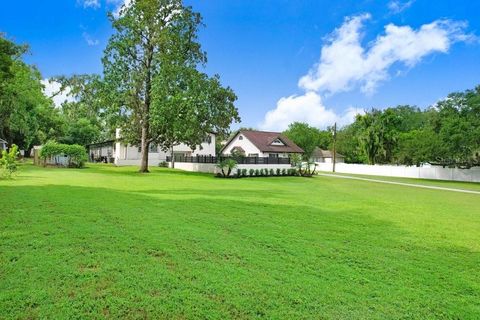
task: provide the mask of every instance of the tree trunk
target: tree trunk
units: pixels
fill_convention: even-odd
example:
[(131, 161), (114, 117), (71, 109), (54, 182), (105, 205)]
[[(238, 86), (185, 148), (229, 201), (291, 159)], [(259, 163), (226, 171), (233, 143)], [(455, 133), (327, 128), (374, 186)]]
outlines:
[(148, 152), (149, 144), (147, 134), (148, 136), (148, 125), (143, 123), (142, 127), (141, 142), (141, 163), (139, 172), (142, 173), (147, 173), (149, 172), (148, 167)]
[(175, 166), (175, 162), (174, 155), (173, 146), (171, 149), (171, 168), (173, 169)]
[(151, 84), (152, 78), (151, 67), (151, 63), (153, 59), (153, 49), (148, 40), (146, 49), (147, 53), (146, 69), (145, 86), (145, 95), (143, 115), (143, 121), (141, 131), (141, 160), (140, 173), (148, 173), (148, 156), (150, 140), (149, 139), (150, 110), (151, 96), (151, 91), (152, 87)]

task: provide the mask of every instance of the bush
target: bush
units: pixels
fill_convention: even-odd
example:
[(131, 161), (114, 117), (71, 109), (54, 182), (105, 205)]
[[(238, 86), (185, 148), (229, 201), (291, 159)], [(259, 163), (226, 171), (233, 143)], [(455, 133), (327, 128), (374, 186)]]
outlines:
[(287, 171), (284, 167), (284, 169), (282, 169), (282, 175), (285, 176), (287, 175)]
[(260, 172), (259, 169), (255, 169), (255, 176), (260, 176)]
[(281, 175), (281, 170), (282, 169), (278, 168), (276, 170), (276, 175), (279, 176)]
[(236, 176), (240, 178), (242, 175), (242, 170), (241, 169), (237, 169), (237, 171)]
[(250, 169), (249, 172), (249, 176), (254, 176), (255, 172), (255, 170), (254, 169)]
[(159, 163), (159, 167), (168, 168), (169, 166), (167, 162), (165, 161), (163, 161)]
[(274, 170), (272, 169), (270, 169), (270, 173), (269, 171), (270, 176), (274, 176), (275, 174), (274, 175)]
[(85, 163), (88, 159), (88, 155), (84, 147), (79, 145), (74, 144), (74, 145), (61, 144), (54, 142), (47, 142), (42, 148), (40, 152), (40, 156), (44, 161), (48, 158), (60, 155), (66, 155), (68, 158), (68, 167), (74, 167), (79, 168), (83, 167)]
[[(237, 163), (235, 160), (231, 159), (226, 159), (221, 161), (216, 165), (221, 171), (221, 176), (224, 177), (229, 177), (233, 169), (234, 169), (237, 167)], [(226, 169), (226, 173), (225, 171)]]
[(242, 169), (242, 176), (245, 177), (247, 176), (247, 169)]
[(3, 178), (7, 179), (11, 178), (13, 174), (17, 171), (17, 157), (19, 153), (18, 148), (14, 143), (8, 152), (5, 150), (2, 151), (0, 159), (0, 168), (1, 172), (0, 173)]

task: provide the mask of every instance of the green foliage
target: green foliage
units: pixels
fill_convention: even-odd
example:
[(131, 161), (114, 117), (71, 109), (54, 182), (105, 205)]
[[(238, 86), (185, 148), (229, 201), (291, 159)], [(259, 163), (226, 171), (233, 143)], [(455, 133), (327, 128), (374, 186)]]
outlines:
[(219, 162), (219, 163), (215, 166), (221, 170), (221, 176), (224, 177), (230, 177), (232, 170), (236, 168), (237, 167), (237, 163), (234, 159), (228, 158), (229, 159), (225, 159)]
[(284, 167), (284, 169), (282, 169), (282, 174), (283, 176), (287, 175), (287, 171)]
[(59, 138), (63, 133), (63, 122), (57, 109), (55, 109), (51, 100), (44, 96), (43, 92), (42, 77), (39, 71), (33, 66), (29, 65), (22, 61), (22, 55), (27, 52), (27, 46), (19, 46), (6, 39), (0, 33), (0, 137), (4, 138), (10, 143), (15, 143), (21, 149), (27, 150), (35, 144), (40, 144), (49, 139)]
[(317, 165), (315, 162), (311, 161), (307, 161), (305, 162), (299, 162), (294, 170), (296, 170), (296, 173), (301, 176), (308, 177), (309, 177), (315, 174), (315, 172)]
[[(477, 195), (329, 177), (297, 181), (293, 178), (226, 181), (195, 173), (167, 172), (160, 168), (152, 168), (152, 176), (139, 176), (132, 167), (93, 165), (85, 173), (74, 170), (54, 171), (22, 164), (20, 182), (0, 181), (0, 199), (6, 203), (1, 212), (0, 224), (1, 295), (0, 319), (93, 319), (97, 318), (198, 319), (406, 319), (478, 319), (478, 307), (480, 223), (480, 199)], [(442, 187), (480, 189), (480, 184), (452, 182), (424, 181)]]
[(60, 84), (59, 92), (53, 92), (53, 96), (60, 94), (67, 94), (72, 99), (69, 101), (64, 101), (61, 106), (61, 112), (65, 122), (65, 136), (60, 139), (61, 143), (86, 145), (101, 140), (110, 139), (115, 136), (114, 128), (108, 125), (112, 122), (111, 118), (118, 116), (106, 112), (105, 106), (108, 105), (107, 93), (104, 81), (99, 75), (76, 75), (69, 77), (60, 76), (50, 80)]
[(211, 77), (197, 70), (206, 63), (206, 55), (198, 41), (198, 30), (202, 23), (201, 16), (179, 0), (133, 0), (129, 6), (123, 6), (122, 12), (118, 18), (111, 17), (114, 32), (109, 41), (103, 58), (105, 86), (108, 93), (109, 114), (119, 115), (114, 118), (116, 125), (122, 129), (122, 136), (125, 141), (138, 144), (139, 140), (142, 148), (141, 172), (148, 172), (148, 147), (150, 143), (156, 143), (164, 150), (170, 150), (172, 146), (183, 143), (193, 148), (199, 146), (209, 132), (215, 132), (222, 136), (228, 133), (231, 122), (240, 120), (237, 109), (233, 106), (237, 98), (232, 89), (223, 87), (218, 75)]
[(255, 169), (249, 169), (249, 176), (254, 176), (255, 174)]
[(440, 101), (434, 106), (424, 111), (412, 106), (400, 106), (383, 110), (372, 110), (363, 115), (358, 116), (355, 122), (339, 131), (337, 137), (337, 150), (345, 156), (347, 162), (366, 163), (418, 165), (428, 163), (465, 168), (480, 165), (480, 99), (480, 86), (472, 90), (451, 94), (445, 99)]
[(79, 168), (83, 167), (88, 158), (86, 150), (83, 146), (77, 145), (73, 145), (61, 144), (54, 142), (47, 142), (42, 148), (40, 152), (40, 156), (45, 162), (48, 158), (60, 155), (65, 155), (69, 157), (69, 161), (68, 166), (73, 167)]
[(302, 161), (302, 156), (298, 154), (294, 153), (296, 154), (292, 154), (290, 158), (290, 162), (292, 166), (297, 166), (302, 163), (303, 159)]
[(360, 127), (359, 123), (357, 121), (343, 128), (337, 132), (337, 141), (336, 146), (337, 152), (345, 156), (345, 161), (348, 163), (366, 163), (367, 159), (359, 143)]
[(246, 177), (247, 175), (247, 169), (242, 169), (242, 172), (241, 173), (243, 177)]
[(255, 176), (260, 176), (260, 170), (259, 169), (255, 169)]
[(170, 167), (169, 166), (169, 165), (166, 161), (162, 161), (159, 163), (159, 167), (166, 168)]
[(6, 179), (10, 179), (15, 172), (17, 172), (17, 159), (19, 152), (18, 153), (18, 148), (19, 147), (14, 144), (13, 144), (9, 151), (3, 150), (2, 151), (0, 159), (0, 176)]
[(85, 146), (93, 142), (97, 141), (100, 136), (100, 131), (99, 127), (91, 123), (87, 118), (81, 118), (76, 121), (71, 123), (68, 127), (67, 134), (61, 141), (67, 144), (77, 144)]
[(245, 157), (245, 153), (239, 150), (234, 148), (231, 152), (231, 156), (236, 159), (240, 159), (244, 157)]
[(282, 133), (304, 150), (303, 158), (306, 160), (310, 159), (316, 147), (317, 147), (323, 142), (324, 144), (324, 135), (321, 134), (320, 130), (310, 126), (308, 124), (299, 122), (295, 122), (290, 124), (287, 130)]

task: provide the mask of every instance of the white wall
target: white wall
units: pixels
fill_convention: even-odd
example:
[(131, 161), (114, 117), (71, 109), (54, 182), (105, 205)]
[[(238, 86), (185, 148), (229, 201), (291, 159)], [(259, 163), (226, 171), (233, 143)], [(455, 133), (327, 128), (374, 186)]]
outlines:
[[(476, 167), (471, 169), (445, 168), (437, 166), (428, 166), (423, 167), (407, 166), (375, 165), (354, 164), (338, 163), (336, 165), (336, 172), (342, 173), (370, 175), (400, 177), (413, 178), (457, 181), (476, 182), (480, 182), (480, 168)], [(317, 171), (323, 171), (332, 172), (333, 163), (317, 163)]]
[[(127, 165), (140, 165), (141, 158), (141, 154), (138, 150), (138, 146), (126, 145), (117, 141), (114, 156), (115, 160), (115, 164), (120, 166)], [(215, 156), (215, 135), (210, 133), (211, 139), (211, 143), (201, 143), (202, 150), (199, 145), (194, 152), (188, 145), (182, 144), (173, 147), (174, 152), (180, 152), (191, 153), (192, 156), (201, 155), (207, 155)], [(153, 165), (155, 166), (164, 161), (166, 161), (167, 156), (170, 156), (170, 152), (165, 152), (158, 148), (157, 147), (157, 152), (149, 152), (148, 157), (149, 161), (149, 165)], [(117, 139), (119, 136), (119, 132), (117, 132)]]
[(214, 164), (196, 163), (176, 162), (175, 163), (175, 169), (178, 169), (186, 171), (196, 172), (215, 173), (216, 171), (216, 165)]

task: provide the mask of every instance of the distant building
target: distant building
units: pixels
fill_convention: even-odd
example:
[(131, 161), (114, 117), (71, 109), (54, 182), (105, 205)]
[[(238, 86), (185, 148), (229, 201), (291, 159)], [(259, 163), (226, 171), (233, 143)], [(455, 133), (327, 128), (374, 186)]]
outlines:
[[(320, 163), (333, 163), (333, 152), (329, 150), (323, 150), (317, 147), (314, 151), (312, 155), (312, 161)], [(344, 163), (345, 158), (342, 154), (336, 153), (336, 163)]]
[(271, 132), (248, 130), (242, 130), (237, 133), (227, 141), (221, 151), (221, 156), (229, 156), (233, 154), (239, 154), (248, 157), (254, 157), (287, 158), (292, 154), (303, 154), (304, 151), (292, 141), (282, 134), (277, 132)]
[[(121, 142), (121, 136), (120, 131), (118, 128), (116, 134), (116, 139), (88, 145), (88, 149), (90, 161), (99, 162), (114, 163), (117, 165), (140, 165), (141, 161), (141, 148), (142, 147)], [(176, 159), (181, 159), (187, 157), (204, 156), (211, 157), (215, 157), (215, 134), (210, 133), (201, 145), (197, 146), (195, 150), (184, 144), (180, 144), (173, 147), (173, 153)], [(171, 151), (166, 152), (162, 150), (154, 143), (150, 143), (148, 154), (148, 160), (150, 165), (157, 165), (162, 162), (167, 161), (167, 157), (171, 157)]]

